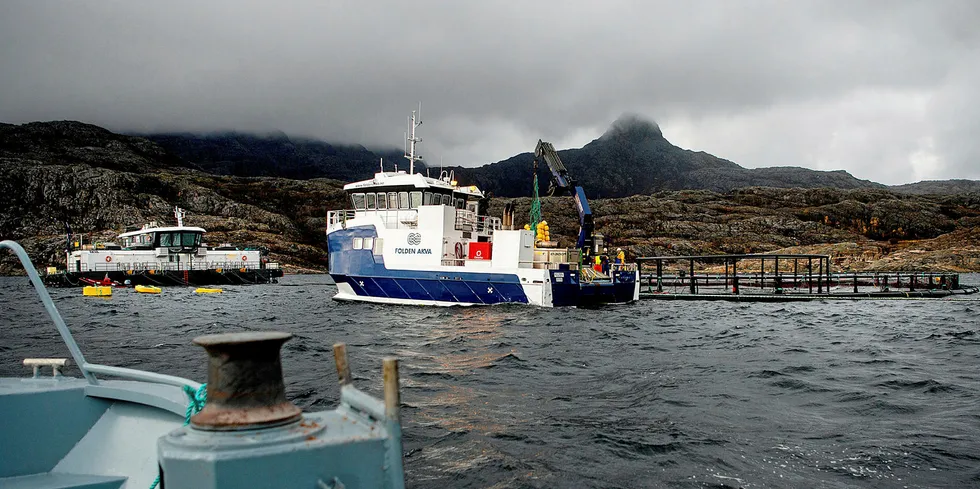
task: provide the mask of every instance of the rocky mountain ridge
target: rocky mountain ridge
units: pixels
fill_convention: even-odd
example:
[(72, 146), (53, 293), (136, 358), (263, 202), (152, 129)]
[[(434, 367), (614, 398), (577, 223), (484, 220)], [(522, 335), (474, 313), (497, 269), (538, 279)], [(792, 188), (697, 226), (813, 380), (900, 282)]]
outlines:
[[(573, 177), (579, 180), (591, 198), (602, 198), (649, 194), (656, 191), (700, 189), (721, 192), (751, 186), (790, 188), (886, 188), (905, 193), (944, 194), (980, 191), (980, 181), (963, 180), (931, 181), (891, 187), (854, 177), (845, 171), (818, 171), (798, 167), (744, 168), (733, 162), (706, 153), (682, 149), (670, 143), (656, 124), (635, 116), (624, 116), (614, 122), (603, 135), (582, 148), (561, 150), (559, 154)], [(298, 138), (290, 138), (284, 134), (254, 135), (235, 133), (200, 134), (152, 134), (144, 136), (185, 160), (190, 161), (212, 173), (239, 176), (276, 176), (290, 178), (332, 178), (344, 181), (354, 181), (369, 178), (378, 168), (379, 160), (384, 159), (388, 171), (398, 165), (405, 169), (401, 150), (368, 150), (358, 145), (338, 145)], [(530, 196), (533, 154), (529, 152), (478, 167), (449, 167), (458, 177), (474, 183), (498, 196)], [(538, 171), (539, 181), (549, 182), (550, 174), (542, 161)]]
[[(175, 204), (187, 209), (186, 223), (208, 229), (207, 241), (258, 245), (269, 249), (273, 260), (283, 263), (288, 271), (325, 270), (327, 261), (324, 235), (326, 211), (347, 207), (341, 181), (322, 178), (301, 180), (269, 177), (240, 177), (207, 173), (201, 162), (189, 161), (144, 138), (115, 134), (92, 125), (70, 123), (0, 125), (0, 204), (5, 210), (0, 217), (0, 238), (22, 241), (38, 266), (63, 265), (66, 223), (74, 232), (88, 234), (90, 240), (111, 240), (126, 227), (151, 221), (172, 222), (172, 208)], [(799, 249), (836, 254), (837, 266), (858, 269), (900, 269), (919, 268), (980, 271), (980, 194), (934, 195), (903, 194), (878, 187), (845, 189), (749, 187), (722, 192), (707, 190), (669, 190), (624, 198), (591, 200), (598, 231), (605, 235), (611, 246), (625, 246), (632, 256), (647, 255), (752, 252)], [(544, 214), (552, 226), (552, 234), (567, 244), (578, 231), (577, 214), (570, 198), (544, 198)], [(531, 199), (516, 198), (518, 225), (526, 218)], [(0, 272), (10, 273), (18, 269), (7, 255), (0, 260)], [(498, 215), (506, 199), (494, 198), (490, 213)], [(713, 162), (724, 169), (733, 163)]]

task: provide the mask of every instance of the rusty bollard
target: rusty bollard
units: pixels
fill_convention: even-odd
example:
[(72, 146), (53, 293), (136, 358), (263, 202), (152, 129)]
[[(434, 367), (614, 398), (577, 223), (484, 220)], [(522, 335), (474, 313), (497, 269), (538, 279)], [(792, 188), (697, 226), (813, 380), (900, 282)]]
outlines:
[(243, 332), (200, 336), (194, 339), (194, 343), (205, 348), (209, 357), (207, 393), (207, 402), (203, 410), (191, 418), (192, 428), (211, 431), (250, 430), (282, 425), (301, 419), (301, 410), (286, 399), (280, 353), (281, 346), (293, 336), (289, 333), (277, 332)]

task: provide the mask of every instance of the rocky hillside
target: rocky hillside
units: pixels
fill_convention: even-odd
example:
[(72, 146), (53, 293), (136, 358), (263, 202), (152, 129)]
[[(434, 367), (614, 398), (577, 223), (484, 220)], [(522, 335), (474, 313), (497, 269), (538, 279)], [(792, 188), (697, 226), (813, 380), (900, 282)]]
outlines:
[(955, 179), (951, 180), (932, 180), (922, 181), (910, 184), (900, 185), (889, 187), (894, 191), (921, 195), (934, 194), (947, 194), (970, 193), (980, 192), (980, 181), (974, 180)]
[[(558, 152), (563, 161), (591, 198), (603, 198), (650, 194), (655, 191), (698, 189), (722, 192), (749, 186), (788, 188), (889, 188), (898, 192), (921, 194), (950, 194), (980, 191), (980, 181), (962, 180), (930, 181), (892, 187), (856, 178), (844, 171), (817, 171), (796, 167), (746, 169), (733, 162), (705, 153), (681, 149), (670, 143), (656, 124), (634, 117), (624, 117), (614, 123), (604, 135), (580, 149), (570, 149)], [(181, 134), (160, 134), (144, 136), (170, 152), (210, 173), (238, 176), (267, 176), (293, 178), (331, 178), (349, 182), (370, 178), (383, 157), (388, 170), (396, 164), (404, 168), (404, 158), (399, 150), (370, 151), (361, 146), (339, 145), (288, 137), (284, 134), (255, 135), (225, 133), (205, 135)], [(452, 167), (461, 179), (474, 182), (498, 196), (529, 196), (533, 156), (529, 151), (502, 161), (475, 168)], [(541, 162), (539, 177), (545, 187), (551, 175)], [(533, 149), (534, 140), (529, 140), (529, 150)]]
[[(69, 122), (0, 126), (0, 237), (21, 241), (39, 266), (62, 265), (66, 223), (76, 233), (87, 233), (91, 239), (109, 240), (126, 227), (151, 221), (172, 222), (172, 208), (175, 204), (187, 209), (186, 223), (207, 228), (209, 241), (263, 246), (290, 271), (326, 270), (324, 230), (326, 211), (346, 206), (340, 181), (325, 179), (296, 180), (283, 178), (214, 175), (200, 169), (206, 164), (188, 160), (144, 138), (114, 134), (94, 126)], [(782, 250), (834, 254), (838, 268), (888, 270), (917, 268), (980, 271), (980, 193), (949, 195), (911, 195), (874, 187), (849, 189), (749, 187), (725, 191), (697, 190), (665, 190), (646, 195), (591, 200), (598, 229), (612, 246), (627, 247), (631, 256), (756, 252)], [(544, 213), (554, 235), (568, 244), (577, 232), (577, 216), (571, 198), (544, 198)], [(733, 163), (706, 159), (699, 172), (730, 169)], [(517, 219), (523, 225), (530, 205), (529, 198), (517, 198)], [(8, 255), (0, 258), (0, 273), (11, 273), (17, 269)], [(490, 213), (499, 216), (506, 199), (494, 198)], [(460, 176), (461, 184), (473, 183)]]
[[(821, 187), (848, 188), (885, 188), (881, 184), (857, 179), (843, 171), (824, 172), (794, 167), (747, 169), (727, 160), (705, 153), (681, 149), (669, 142), (656, 124), (628, 116), (616, 121), (606, 133), (582, 148), (559, 151), (559, 156), (571, 174), (591, 197), (602, 198), (646, 195), (657, 191), (694, 189), (722, 192), (748, 186), (817, 188)], [(528, 196), (531, 190), (533, 153), (524, 153), (503, 161), (476, 168), (455, 168), (457, 175), (464, 179), (476, 181), (479, 186), (499, 196)], [(544, 162), (539, 160), (539, 181), (544, 182), (541, 192), (545, 191), (551, 175)]]
[[(917, 270), (980, 271), (980, 193), (949, 196), (914, 196), (876, 189), (782, 189), (753, 187), (722, 193), (707, 191), (665, 191), (653, 195), (591, 201), (597, 228), (604, 236), (609, 247), (623, 247), (632, 256), (653, 256), (773, 252), (831, 254), (838, 270)], [(543, 215), (552, 227), (553, 236), (565, 243), (573, 242), (578, 230), (577, 215), (571, 198), (543, 198)], [(526, 216), (530, 208), (530, 198), (515, 199), (517, 216)], [(491, 211), (500, 213), (504, 199), (497, 199)]]
[[(386, 171), (392, 171), (398, 164), (403, 170), (407, 161), (400, 150), (381, 150), (371, 151), (359, 145), (340, 145), (301, 138), (291, 138), (281, 132), (267, 135), (256, 135), (236, 133), (219, 133), (203, 135), (181, 134), (156, 134), (143, 136), (165, 150), (213, 174), (250, 177), (261, 176), (280, 177), (296, 179), (330, 178), (348, 182), (369, 178), (379, 170), (382, 158)], [(425, 172), (425, 164), (419, 164), (416, 170)]]
[[(172, 206), (179, 205), (187, 210), (186, 224), (205, 227), (210, 243), (226, 242), (262, 246), (270, 250), (271, 257), (296, 269), (324, 270), (327, 261), (323, 251), (326, 209), (341, 207), (344, 200), (340, 182), (323, 179), (301, 180), (217, 176), (198, 170), (196, 166), (143, 138), (119, 135), (91, 125), (69, 122), (0, 126), (0, 208), (0, 237), (19, 240), (28, 249), (38, 266), (63, 265), (66, 224), (76, 233), (88, 234), (90, 239), (110, 240), (127, 226), (141, 225), (149, 221), (173, 222)], [(0, 271), (11, 272), (13, 261), (5, 256)]]
[[(880, 184), (858, 179), (843, 171), (817, 171), (795, 167), (748, 169), (709, 154), (681, 149), (670, 143), (656, 124), (634, 117), (625, 117), (616, 121), (604, 135), (582, 148), (559, 151), (560, 156), (571, 173), (594, 199), (648, 194), (663, 190), (702, 189), (721, 192), (748, 186), (791, 187), (885, 188)], [(212, 173), (240, 176), (271, 176), (291, 178), (308, 178), (321, 177), (352, 181), (369, 178), (377, 171), (380, 158), (405, 168), (401, 151), (369, 151), (360, 146), (343, 146), (288, 137), (281, 133), (262, 136), (226, 133), (206, 135), (178, 134), (156, 134), (144, 136), (166, 150)], [(474, 168), (450, 167), (461, 180), (473, 182), (495, 195), (514, 197), (531, 195), (532, 153), (524, 153), (503, 161)], [(551, 176), (542, 161), (538, 178), (546, 184)]]

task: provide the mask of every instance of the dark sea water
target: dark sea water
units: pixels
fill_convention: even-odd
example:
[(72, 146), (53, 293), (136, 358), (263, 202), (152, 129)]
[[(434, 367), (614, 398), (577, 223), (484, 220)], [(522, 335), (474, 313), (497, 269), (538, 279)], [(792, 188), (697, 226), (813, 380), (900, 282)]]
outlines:
[[(282, 330), (296, 335), (283, 349), (289, 398), (306, 410), (333, 409), (338, 396), (331, 344), (346, 341), (357, 386), (380, 397), (382, 356), (401, 357), (407, 486), (417, 488), (474, 487), (746, 487), (751, 488), (980, 487), (980, 300), (830, 301), (788, 304), (650, 301), (596, 310), (544, 309), (521, 306), (446, 309), (338, 303), (329, 299), (335, 290), (326, 276), (286, 276), (280, 285), (228, 287), (222, 295), (194, 295), (191, 289), (168, 288), (159, 296), (140, 295), (121, 289), (110, 299), (82, 297), (80, 289), (55, 289), (51, 291), (89, 361), (164, 372), (205, 381), (205, 354), (189, 342), (197, 335), (237, 330)], [(25, 278), (1, 278), (0, 283), (0, 375), (30, 375), (19, 362), (25, 356), (69, 356)], [(980, 276), (964, 276), (964, 283), (979, 283)]]

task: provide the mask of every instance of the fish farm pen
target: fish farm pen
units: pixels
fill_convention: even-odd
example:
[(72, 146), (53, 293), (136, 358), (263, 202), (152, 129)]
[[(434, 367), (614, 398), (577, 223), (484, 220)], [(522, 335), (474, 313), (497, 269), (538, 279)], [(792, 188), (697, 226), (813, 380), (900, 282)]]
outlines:
[(959, 274), (951, 272), (895, 271), (887, 272), (831, 272), (831, 256), (803, 254), (731, 254), (725, 255), (665, 256), (636, 258), (641, 282), (640, 299), (690, 300), (773, 301), (799, 301), (823, 299), (875, 299), (940, 298), (958, 294), (972, 294), (978, 291), (978, 286), (961, 284)]

